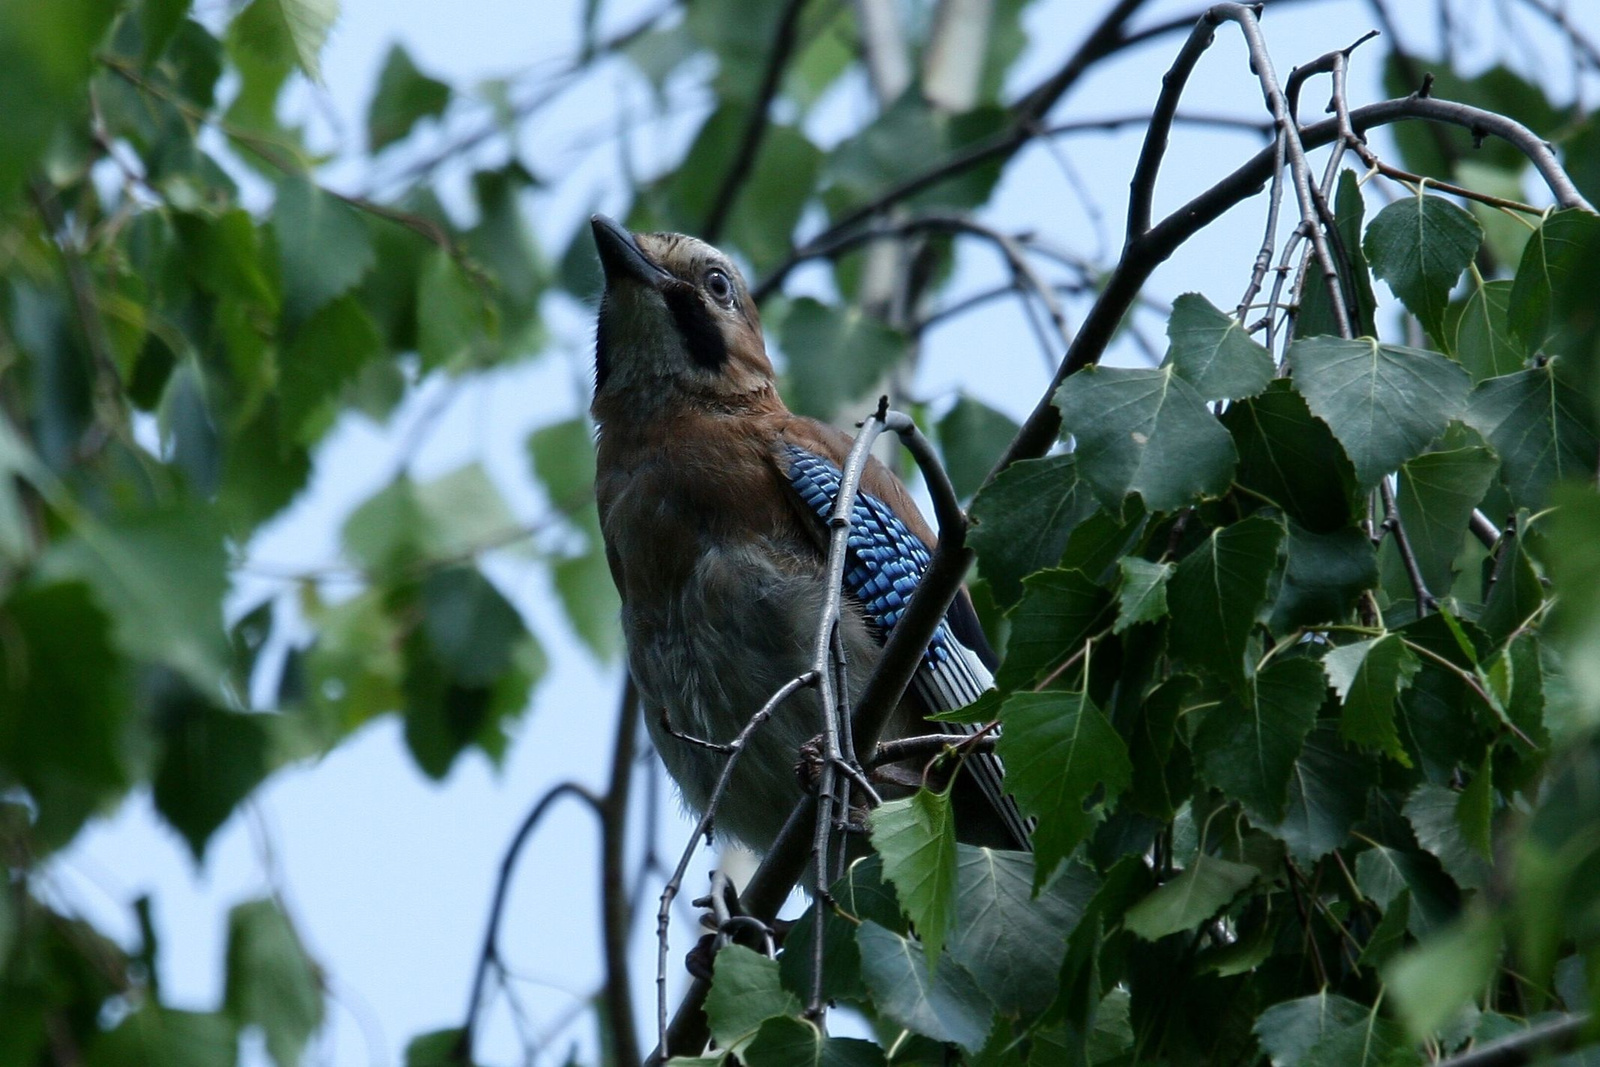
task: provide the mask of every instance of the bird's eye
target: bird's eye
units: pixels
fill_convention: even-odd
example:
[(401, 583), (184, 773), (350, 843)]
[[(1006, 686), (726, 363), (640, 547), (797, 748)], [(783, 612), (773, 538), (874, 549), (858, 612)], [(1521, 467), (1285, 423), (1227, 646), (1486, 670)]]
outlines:
[(719, 303), (725, 305), (731, 304), (733, 293), (733, 285), (730, 278), (723, 270), (713, 268), (706, 274), (704, 284), (706, 291)]

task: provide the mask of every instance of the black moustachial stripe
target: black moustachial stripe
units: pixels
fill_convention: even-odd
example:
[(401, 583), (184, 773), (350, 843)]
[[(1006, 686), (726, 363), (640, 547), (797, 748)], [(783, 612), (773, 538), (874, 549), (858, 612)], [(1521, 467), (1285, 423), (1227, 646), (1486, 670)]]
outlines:
[(663, 296), (692, 361), (707, 371), (720, 371), (726, 363), (728, 356), (723, 335), (697, 292), (687, 283), (666, 286)]

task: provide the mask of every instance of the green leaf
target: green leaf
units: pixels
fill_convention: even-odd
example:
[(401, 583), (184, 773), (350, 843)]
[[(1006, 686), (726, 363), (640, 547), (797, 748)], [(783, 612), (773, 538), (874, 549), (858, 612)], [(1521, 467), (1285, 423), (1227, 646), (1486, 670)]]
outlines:
[(1034, 858), (1026, 853), (994, 850), (959, 844), (956, 915), (947, 946), (951, 958), (972, 976), (1002, 1013), (1036, 1013), (1050, 1004), (1066, 947), (1066, 938), (1082, 916), (1099, 883), (1091, 867), (1071, 862), (1034, 897)]
[(995, 749), (1007, 768), (1007, 783), (1024, 814), (1039, 818), (1033, 841), (1037, 865), (1035, 887), (1041, 886), (1093, 828), (1099, 815), (1085, 810), (1084, 802), (1102, 785), (1108, 803), (1131, 784), (1132, 770), (1125, 743), (1100, 710), (1081, 692), (1016, 693), (1007, 699), (999, 712), (1003, 728)]
[(1369, 225), (1363, 247), (1376, 275), (1387, 282), (1395, 294), (1441, 347), (1449, 342), (1443, 323), (1450, 293), (1482, 243), (1482, 228), (1468, 212), (1441, 197), (1424, 195), (1420, 194), (1393, 202), (1381, 210)]
[[(884, 1050), (873, 1042), (861, 1039), (827, 1037), (812, 1021), (800, 1018), (778, 1017), (764, 1021), (755, 1037), (743, 1050), (739, 1061), (751, 1067), (882, 1067), (886, 1063)], [(683, 1064), (682, 1058), (674, 1058), (673, 1064)]]
[[(1489, 868), (1486, 858), (1469, 844), (1457, 814), (1461, 801), (1466, 797), (1446, 787), (1424, 782), (1413, 791), (1404, 806), (1404, 813), (1422, 847), (1437, 858), (1447, 873), (1464, 889), (1482, 889), (1488, 884)], [(1483, 826), (1487, 831), (1487, 815)]]
[(801, 1007), (798, 998), (781, 987), (778, 962), (741, 945), (730, 944), (718, 951), (715, 958), (712, 987), (706, 997), (705, 1007), (712, 1034), (720, 1046), (735, 1050), (752, 1038), (766, 1019), (798, 1014)]
[(788, 361), (788, 397), (795, 411), (825, 419), (840, 413), (842, 404), (861, 401), (904, 356), (908, 345), (903, 335), (855, 306), (840, 309), (804, 296), (795, 300), (780, 329), (781, 348)]
[(1509, 280), (1494, 280), (1474, 285), (1461, 309), (1456, 328), (1454, 353), (1476, 384), (1493, 377), (1514, 373), (1524, 367), (1530, 350), (1510, 331), (1509, 306), (1513, 283)]
[(1029, 575), (1023, 582), (1024, 598), (1009, 614), (1012, 626), (1004, 658), (996, 678), (996, 686), (1004, 693), (1030, 684), (1082, 650), (1085, 641), (1110, 617), (1110, 595), (1079, 571), (1054, 568)]
[(1471, 1003), (1489, 985), (1497, 966), (1501, 937), (1498, 923), (1477, 912), (1469, 913), (1450, 928), (1390, 962), (1384, 971), (1383, 978), (1413, 1041), (1423, 1041), (1450, 1022), (1456, 1014)]
[(1261, 1013), (1252, 1029), (1270, 1058), (1273, 1067), (1294, 1067), (1304, 1062), (1314, 1046), (1326, 1036), (1358, 1023), (1368, 1016), (1368, 1008), (1324, 990), (1316, 994), (1274, 1004)]
[(1061, 410), (1064, 428), (1076, 441), (1075, 453), (1082, 475), (1108, 510), (1118, 513), (1127, 494), (1137, 492), (1151, 512), (1176, 510), (1199, 496), (1218, 496), (1228, 488), (1238, 459), (1231, 439), (1212, 415), (1200, 394), (1169, 365), (1158, 369), (1103, 368), (1095, 365), (1068, 377), (1056, 394), (1055, 403)]
[(347, 519), (341, 534), (345, 552), (354, 560), (373, 572), (402, 572), (427, 560), (456, 560), (495, 547), (519, 533), (521, 528), (481, 464), (471, 464), (421, 485), (404, 475), (368, 499)]
[(981, 571), (990, 584), (998, 605), (1009, 608), (1023, 596), (1023, 578), (1057, 563), (1075, 528), (1098, 506), (1079, 477), (1076, 457), (1068, 454), (1015, 462), (979, 493), (971, 505), (972, 528), (968, 537), (979, 557)]
[(382, 354), (382, 341), (373, 322), (355, 296), (345, 296), (326, 304), (301, 324), (281, 356), (280, 415), (287, 433), (298, 443), (313, 444), (327, 431), (338, 413), (339, 392), (355, 379), (364, 365)]
[(1284, 818), (1279, 823), (1262, 826), (1285, 842), (1294, 858), (1307, 865), (1346, 843), (1351, 829), (1366, 812), (1368, 788), (1377, 780), (1373, 761), (1342, 743), (1331, 726), (1319, 726), (1308, 734), (1290, 777), (1288, 802)]
[(1366, 490), (1425, 448), (1464, 409), (1469, 379), (1457, 364), (1436, 353), (1363, 339), (1354, 341), (1321, 337), (1294, 341), (1288, 355), (1295, 385), (1314, 415), (1326, 423), (1353, 463), (1359, 487)]
[(457, 1054), (464, 1032), (459, 1026), (420, 1034), (407, 1043), (404, 1055), (404, 1067), (471, 1067), (470, 1063), (463, 1064)]
[(534, 176), (514, 158), (500, 166), (479, 171), (472, 175), (472, 188), (478, 211), (477, 224), (463, 235), (463, 248), (455, 253), (456, 265), (477, 296), (475, 339), (482, 359), (513, 358), (539, 353), (551, 343), (542, 325), (541, 306), (550, 275), (524, 211), (525, 192), (538, 184)]
[(238, 1036), (233, 1022), (221, 1014), (174, 1010), (148, 1001), (128, 1015), (112, 1030), (94, 1041), (84, 1062), (89, 1067), (230, 1067), (237, 1062)]
[(869, 920), (857, 927), (856, 937), (861, 957), (863, 977), (880, 1014), (897, 1025), (937, 1041), (953, 1043), (973, 1053), (984, 1044), (994, 1009), (972, 977), (952, 961), (930, 970), (921, 943), (895, 933)]
[[(1552, 580), (1556, 596), (1549, 627), (1565, 653), (1562, 666), (1578, 707), (1592, 708), (1600, 706), (1600, 599), (1594, 592), (1600, 588), (1600, 495), (1585, 487), (1562, 487), (1555, 495), (1556, 506), (1546, 531), (1547, 542), (1540, 556)], [(1583, 718), (1592, 723), (1592, 711)]]
[(1251, 338), (1238, 321), (1215, 307), (1200, 293), (1188, 293), (1177, 297), (1166, 329), (1171, 344), (1166, 358), (1178, 375), (1194, 386), (1196, 392), (1205, 400), (1237, 400), (1257, 395), (1266, 389), (1273, 377), (1274, 361), (1266, 348)]
[(1376, 553), (1370, 539), (1361, 528), (1349, 526), (1328, 534), (1312, 533), (1291, 520), (1288, 527), (1287, 562), (1268, 626), (1274, 635), (1287, 635), (1300, 626), (1348, 621), (1363, 591), (1377, 586), (1379, 577)]
[(1118, 561), (1121, 580), (1118, 590), (1118, 616), (1113, 628), (1113, 633), (1121, 633), (1135, 624), (1154, 621), (1167, 616), (1166, 585), (1175, 569), (1173, 564), (1151, 562), (1131, 555)]
[(907, 798), (885, 801), (870, 814), (871, 843), (882, 859), (884, 877), (894, 885), (902, 909), (916, 929), (930, 956), (936, 960), (955, 916), (955, 898), (957, 873), (955, 823), (949, 792), (939, 793), (923, 788)]
[(402, 605), (402, 615), (421, 609), (421, 626), (411, 631), (405, 642), (406, 741), (420, 768), (432, 777), (441, 779), (462, 751), (473, 744), (498, 761), (506, 745), (504, 722), (524, 711), (531, 686), (544, 673), (544, 654), (526, 629), (518, 612), (476, 568), (456, 566), (433, 572), (422, 583), (418, 605)]
[(49, 847), (67, 843), (103, 800), (127, 787), (129, 777), (124, 749), (132, 712), (118, 657), (111, 646), (111, 622), (93, 602), (85, 585), (72, 582), (14, 588), (0, 612), (8, 653), (0, 659), (0, 779), (24, 786), (38, 812), (30, 836)]
[(1267, 596), (1269, 579), (1276, 567), (1285, 529), (1282, 523), (1257, 515), (1216, 530), (1180, 562), (1168, 586), (1168, 601), (1176, 624), (1171, 631), (1170, 647), (1174, 657), (1237, 686), (1246, 678), (1245, 653), (1259, 611)]
[(1400, 892), (1382, 911), (1382, 917), (1365, 944), (1358, 961), (1361, 967), (1380, 967), (1405, 945), (1410, 916), (1410, 892), (1408, 888)]
[(1170, 934), (1191, 930), (1212, 917), (1255, 881), (1260, 872), (1253, 866), (1228, 861), (1202, 853), (1197, 854), (1188, 868), (1128, 909), (1123, 921), (1126, 928), (1144, 939), (1153, 941)]
[(963, 394), (937, 424), (940, 447), (948, 473), (958, 496), (966, 499), (977, 491), (993, 466), (1018, 431), (1018, 425), (1008, 416), (971, 397)]
[(543, 426), (533, 431), (526, 442), (534, 471), (542, 483), (552, 505), (564, 514), (572, 515), (594, 501), (595, 451), (592, 431), (586, 419), (577, 417)]
[(178, 683), (164, 701), (161, 729), (162, 745), (152, 784), (155, 807), (186, 840), (197, 863), (203, 859), (207, 842), (239, 805), (265, 778), (270, 768), (266, 722), (263, 716), (227, 711), (214, 707)]
[(1585, 277), (1593, 249), (1600, 243), (1600, 221), (1590, 212), (1580, 209), (1566, 209), (1547, 216), (1525, 247), (1510, 294), (1508, 311), (1511, 332), (1529, 351), (1538, 351), (1560, 327), (1554, 313), (1555, 306), (1569, 289), (1582, 289), (1587, 282), (1574, 280)]
[(417, 277), (417, 350), (425, 368), (461, 371), (482, 351), (490, 330), (487, 305), (477, 288), (447, 251), (435, 248), (423, 261)]
[(551, 565), (552, 582), (574, 632), (595, 657), (602, 662), (611, 662), (621, 649), (622, 636), (619, 624), (620, 600), (598, 533), (596, 520), (595, 536), (585, 552), (555, 560)]
[(1395, 723), (1395, 698), (1407, 687), (1421, 666), (1420, 660), (1396, 633), (1361, 641), (1331, 649), (1322, 660), (1330, 684), (1341, 698), (1343, 709), (1340, 722), (1340, 734), (1352, 742), (1380, 750), (1405, 766), (1411, 766), (1411, 760), (1401, 743)]
[(216, 512), (195, 501), (162, 509), (113, 518), (103, 524), (83, 521), (71, 537), (56, 544), (44, 558), (41, 569), (46, 576), (81, 579), (91, 587), (98, 602), (112, 619), (118, 644), (131, 656), (168, 665), (186, 674), (201, 690), (213, 690), (227, 670), (229, 647), (222, 626), (222, 601), (228, 587), (225, 552)]
[[(300, 321), (359, 283), (375, 263), (371, 236), (364, 220), (351, 206), (303, 177), (293, 176), (282, 180), (272, 214), (272, 226), (276, 235), (283, 279), (285, 312), (292, 321)], [(264, 3), (286, 3), (290, 0), (255, 0), (254, 8)]]
[(0, 4), (0, 99), (29, 102), (27, 107), (12, 108), (0, 132), (0, 199), (9, 199), (23, 178), (46, 151), (61, 122), (81, 118), (86, 122), (85, 90), (97, 48), (119, 6), (106, 0), (64, 0), (48, 4), (34, 4), (19, 0)]
[(1202, 777), (1230, 797), (1242, 801), (1250, 812), (1269, 824), (1283, 819), (1290, 782), (1305, 739), (1315, 722), (1327, 689), (1321, 666), (1306, 657), (1277, 659), (1254, 677), (1247, 692), (1248, 701), (1233, 693), (1208, 712), (1194, 738), (1193, 747)]
[(1472, 392), (1464, 421), (1487, 440), (1501, 459), (1502, 479), (1516, 507), (1541, 508), (1549, 486), (1558, 481), (1592, 476), (1600, 449), (1588, 401), (1556, 374), (1556, 363), (1484, 381)]
[(1360, 853), (1356, 859), (1356, 879), (1359, 890), (1381, 908), (1389, 908), (1402, 893), (1408, 894), (1408, 929), (1417, 938), (1426, 938), (1435, 933), (1459, 911), (1459, 894), (1432, 857), (1413, 850), (1377, 845)]
[(211, 218), (189, 214), (175, 214), (173, 221), (184, 250), (184, 265), (196, 285), (207, 292), (261, 306), (275, 312), (280, 302), (276, 279), (264, 260), (260, 237), (255, 221), (248, 212), (236, 208)]
[(1421, 1056), (1412, 1046), (1402, 1028), (1380, 1014), (1376, 1004), (1360, 1021), (1324, 1035), (1312, 1048), (1303, 1063), (1307, 1067), (1413, 1067), (1422, 1063)]
[[(908, 929), (893, 888), (883, 880), (881, 860), (874, 854), (851, 863), (829, 889), (845, 916), (824, 909), (823, 994), (827, 999), (866, 1000), (867, 993), (860, 972), (860, 955), (856, 940), (856, 928), (863, 919), (904, 934)], [(778, 963), (786, 988), (810, 992), (812, 982), (812, 947), (816, 910), (808, 907), (787, 936)]]
[(388, 53), (367, 113), (368, 152), (376, 153), (388, 145), (405, 138), (422, 118), (441, 115), (450, 100), (450, 88), (446, 83), (421, 73), (402, 44), (394, 43)]
[(1491, 571), (1488, 576), (1489, 586), (1478, 622), (1488, 636), (1497, 643), (1504, 640), (1531, 618), (1542, 607), (1546, 591), (1524, 548), (1525, 539), (1515, 532), (1508, 537), (1503, 536)]
[(1288, 379), (1277, 379), (1261, 395), (1229, 406), (1221, 421), (1233, 436), (1240, 458), (1237, 479), (1239, 484), (1272, 500), (1299, 524), (1316, 533), (1328, 533), (1345, 527), (1353, 515), (1354, 468), (1325, 423), (1313, 417), (1309, 408)]
[(142, 64), (147, 69), (164, 51), (189, 11), (191, 0), (145, 0), (140, 11), (140, 31), (143, 39)]
[(225, 1011), (240, 1026), (258, 1026), (264, 1034), (268, 1052), (279, 1067), (297, 1065), (307, 1042), (324, 1020), (320, 974), (286, 915), (271, 898), (237, 904), (230, 913), (226, 965)]
[(1497, 457), (1485, 446), (1469, 446), (1450, 450), (1426, 453), (1407, 462), (1401, 468), (1397, 493), (1400, 517), (1426, 586), (1437, 595), (1446, 594), (1454, 584), (1456, 559), (1461, 551), (1473, 510), (1482, 502), (1500, 465)]
[(339, 9), (338, 0), (255, 0), (236, 18), (235, 27), (241, 38), (254, 49), (276, 58), (291, 59), (313, 80), (321, 81), (319, 56), (329, 32), (338, 17)]

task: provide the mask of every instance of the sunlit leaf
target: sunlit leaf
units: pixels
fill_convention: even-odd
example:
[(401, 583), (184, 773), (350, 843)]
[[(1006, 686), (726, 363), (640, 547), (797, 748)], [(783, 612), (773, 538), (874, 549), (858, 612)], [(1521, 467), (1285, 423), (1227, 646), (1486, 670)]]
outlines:
[(916, 929), (929, 954), (936, 959), (954, 920), (957, 871), (955, 821), (949, 793), (936, 793), (925, 788), (904, 799), (886, 801), (872, 812), (870, 819), (872, 845), (883, 861), (884, 877), (895, 886), (900, 905)]

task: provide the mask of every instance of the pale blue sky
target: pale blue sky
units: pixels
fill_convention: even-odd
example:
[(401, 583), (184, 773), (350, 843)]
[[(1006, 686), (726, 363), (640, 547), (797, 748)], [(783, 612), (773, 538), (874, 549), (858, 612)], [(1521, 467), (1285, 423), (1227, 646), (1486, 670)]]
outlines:
[[(441, 785), (426, 781), (408, 760), (393, 716), (366, 728), (320, 763), (285, 771), (218, 834), (201, 871), (141, 793), (93, 829), (49, 873), (57, 896), (132, 944), (137, 935), (128, 901), (147, 891), (155, 900), (166, 997), (187, 1007), (212, 1008), (219, 1002), (226, 908), (276, 881), (333, 989), (331, 1020), (310, 1061), (340, 1065), (397, 1063), (405, 1042), (420, 1031), (460, 1024), (500, 852), (535, 796), (561, 777), (602, 785), (619, 677), (616, 666), (599, 665), (568, 636), (541, 570), (503, 552), (485, 565), (543, 638), (553, 664), (501, 770), (470, 754)], [(389, 44), (403, 40), (421, 67), (468, 91), (486, 78), (559, 67), (577, 43), (578, 0), (348, 0), (324, 56), (326, 93), (295, 97), (329, 147), (359, 144), (368, 95)], [(412, 470), (424, 478), (481, 460), (521, 518), (533, 519), (544, 507), (527, 474), (523, 443), (530, 429), (570, 414), (585, 401), (591, 331), (588, 310), (561, 298), (547, 303), (555, 346), (542, 359), (487, 376), (452, 396), (417, 455)], [(570, 805), (551, 815), (525, 854), (502, 941), (537, 1029), (556, 1025), (599, 982), (595, 828), (588, 813)], [(623, 211), (627, 201), (611, 127), (619, 99), (642, 107), (646, 89), (622, 64), (612, 63), (526, 126), (521, 146), (534, 171), (560, 182), (528, 198), (528, 219), (548, 255), (557, 256), (591, 210)], [(338, 529), (348, 511), (392, 477), (397, 452), (440, 388), (434, 381), (384, 428), (352, 417), (324, 444), (311, 491), (251, 546), (254, 560), (298, 570), (338, 561)], [(948, 398), (958, 386), (1021, 418), (1047, 380), (1043, 361), (1014, 304), (998, 303), (931, 333), (914, 388), (923, 398)], [(1094, 254), (1101, 241), (1055, 156), (1035, 147), (1013, 167), (984, 217), (1001, 227), (1034, 229), (1083, 254)], [(1180, 254), (1156, 276), (1151, 293), (1163, 300), (1197, 288), (1225, 308), (1236, 304), (1260, 238), (1261, 205), (1251, 202)], [(1265, 24), (1279, 73), (1366, 32), (1372, 15), (1358, 0), (1328, 0), (1269, 10)], [(1143, 48), (1081, 86), (1058, 119), (1148, 110), (1178, 37)], [(1138, 136), (1128, 134), (1063, 141), (1060, 148), (1104, 212), (1104, 240), (1115, 249)], [(1170, 209), (1255, 150), (1253, 137), (1177, 132), (1155, 207)], [(1261, 101), (1236, 34), (1223, 30), (1190, 87), (1186, 110), (1257, 115)], [(1037, 0), (1027, 17), (1033, 43), (1015, 82), (1026, 85), (1053, 65), (1103, 3)], [(705, 111), (706, 96), (689, 91), (673, 119), (632, 139), (630, 151), (646, 172), (673, 160)], [(820, 112), (813, 135), (831, 140), (868, 112), (858, 85), (837, 94)], [(977, 291), (1004, 278), (988, 249), (963, 246), (954, 293)], [(519, 1046), (506, 1011), (499, 1010), (479, 1047), (488, 1063), (516, 1063)], [(1378, 98), (1374, 51), (1357, 53), (1350, 92), (1357, 103)], [(638, 940), (639, 1004), (648, 1011), (654, 952), (646, 918)], [(603, 3), (603, 25), (625, 27), (654, 2)], [(1491, 0), (1461, 6), (1480, 27), (1483, 49), (1497, 46)], [(571, 1040), (592, 1049), (591, 1021), (564, 1030), (547, 1058), (560, 1063)], [(675, 856), (688, 831), (667, 802), (662, 849)], [(243, 577), (238, 601), (249, 604), (276, 586), (260, 577)], [(673, 983), (683, 981), (676, 962), (698, 932), (680, 925), (673, 944)], [(360, 170), (339, 164), (326, 179), (342, 189), (361, 183)], [(1400, 0), (1393, 4), (1414, 24), (1426, 4)], [(1429, 26), (1409, 25), (1411, 47), (1427, 48)], [(1150, 18), (1194, 9), (1190, 2), (1158, 4)], [(464, 107), (451, 123), (469, 126), (482, 111)], [(1565, 67), (1554, 64), (1556, 90), (1567, 92)], [(1320, 107), (1320, 89), (1306, 97), (1308, 116)], [(801, 274), (795, 286), (819, 285), (818, 274)]]

